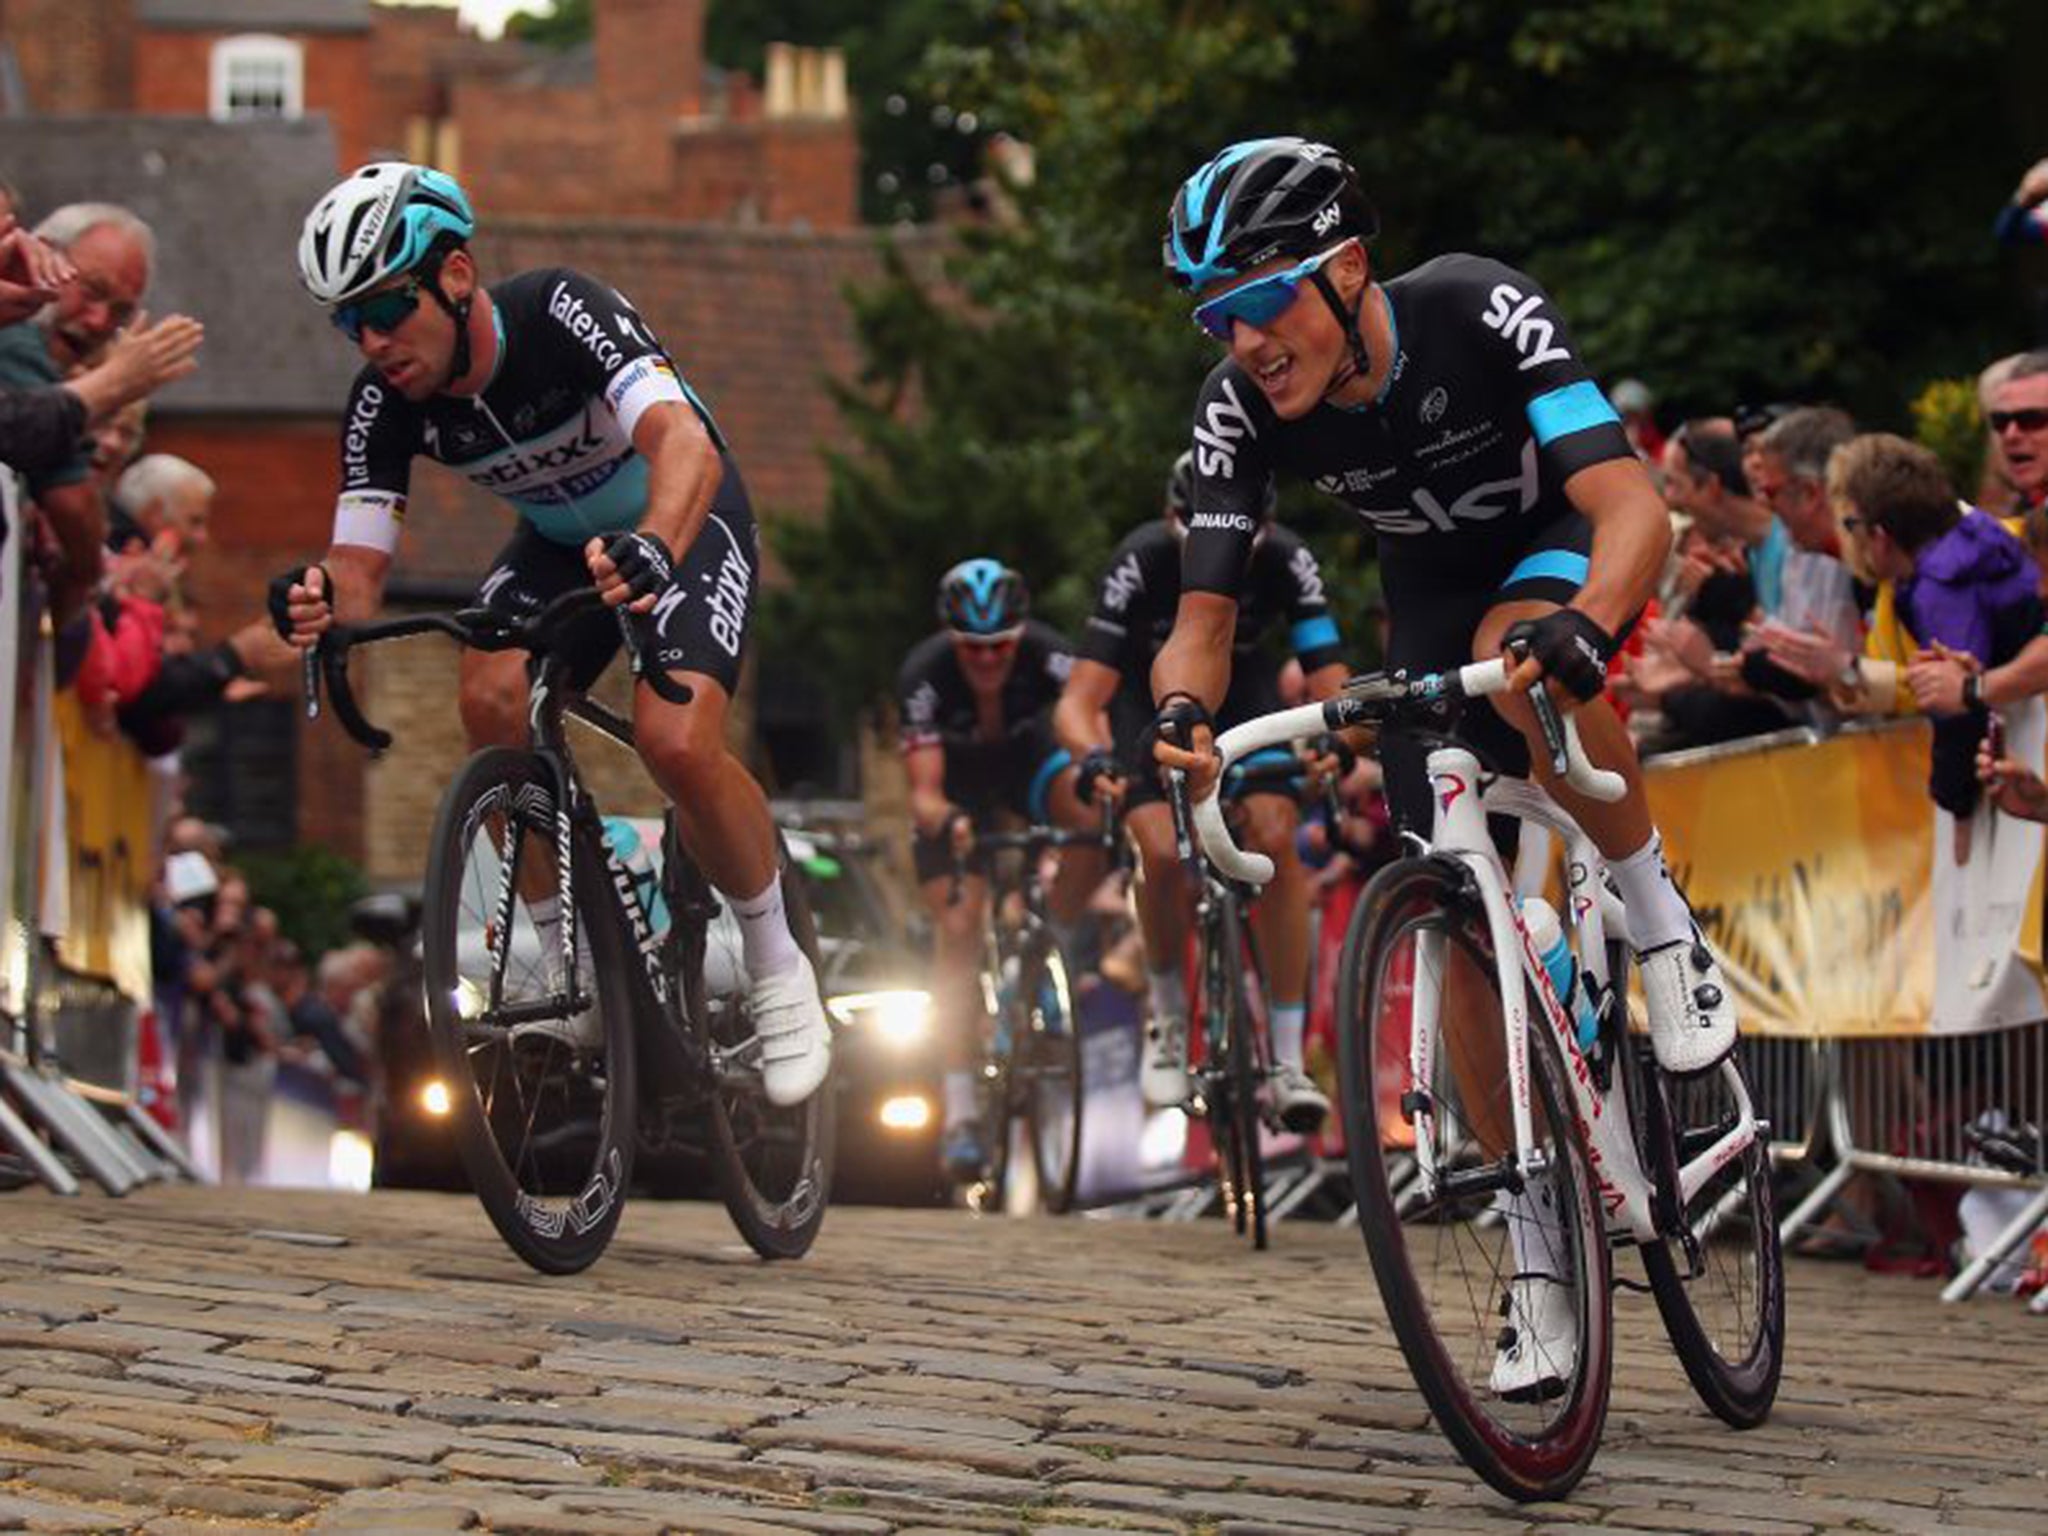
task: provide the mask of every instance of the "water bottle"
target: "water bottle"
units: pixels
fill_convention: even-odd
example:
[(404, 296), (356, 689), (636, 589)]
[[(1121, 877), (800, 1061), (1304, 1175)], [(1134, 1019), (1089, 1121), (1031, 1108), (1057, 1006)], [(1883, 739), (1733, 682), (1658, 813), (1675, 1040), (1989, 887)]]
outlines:
[(649, 842), (631, 819), (619, 816), (604, 816), (603, 821), (604, 839), (631, 879), (642, 910), (654, 935), (665, 933), (669, 924), (669, 915), (662, 889), (660, 864)]
[(1599, 1019), (1584, 987), (1578, 985), (1578, 968), (1556, 912), (1542, 897), (1530, 896), (1521, 901), (1522, 914), (1532, 942), (1558, 997), (1573, 1019), (1578, 1043), (1582, 1050), (1590, 1050), (1597, 1042)]

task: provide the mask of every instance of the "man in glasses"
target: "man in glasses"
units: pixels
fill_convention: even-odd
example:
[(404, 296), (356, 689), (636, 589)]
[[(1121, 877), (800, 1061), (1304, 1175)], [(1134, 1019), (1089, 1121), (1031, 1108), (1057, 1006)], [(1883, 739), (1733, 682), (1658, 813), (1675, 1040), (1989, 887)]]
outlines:
[[(272, 583), (271, 617), (295, 646), (310, 646), (333, 621), (362, 621), (377, 612), (399, 539), (413, 458), (429, 456), (510, 503), (520, 522), (475, 599), (514, 618), (531, 614), (562, 593), (595, 582), (611, 605), (628, 609), (643, 656), (692, 690), (689, 703), (670, 703), (644, 683), (635, 689), (634, 720), (639, 755), (676, 807), (680, 839), (738, 916), (767, 1099), (782, 1107), (806, 1100), (828, 1075), (830, 1035), (810, 964), (794, 942), (783, 910), (775, 828), (762, 790), (724, 743), (758, 571), (758, 538), (744, 485), (713, 418), (630, 301), (606, 285), (564, 267), (526, 272), (486, 289), (467, 246), (476, 224), (466, 196), (452, 177), (423, 166), (387, 161), (359, 169), (317, 202), (304, 224), (298, 255), (303, 282), (364, 359), (342, 419), (341, 485), (332, 544), (321, 565), (297, 568)], [(459, 708), (472, 746), (527, 741), (527, 657), (463, 652)], [(592, 613), (570, 647), (575, 684), (593, 683), (622, 643), (614, 616)], [(600, 1021), (592, 1015), (525, 1026), (581, 1050), (601, 1044)], [(562, 918), (544, 871), (540, 889), (523, 892), (549, 953)]]
[(2048, 515), (2048, 350), (2021, 354), (1994, 392), (1987, 419), (2020, 499), (2020, 509), (2037, 518)]
[[(1458, 729), (1500, 770), (1535, 774), (1599, 845), (1621, 890), (1639, 955), (1656, 1058), (1670, 1072), (1701, 1073), (1734, 1047), (1735, 1011), (1718, 966), (1665, 866), (1630, 739), (1602, 692), (1616, 641), (1652, 595), (1672, 539), (1665, 505), (1544, 290), (1529, 276), (1488, 258), (1450, 254), (1381, 282), (1367, 251), (1378, 221), (1350, 165), (1331, 147), (1295, 137), (1232, 144), (1187, 179), (1173, 201), (1162, 254), (1169, 277), (1191, 296), (1198, 326), (1228, 349), (1202, 386), (1194, 409), (1195, 496), (1176, 626), (1153, 671), (1163, 761), (1185, 768), (1204, 787), (1214, 773), (1211, 718), (1228, 691), (1238, 605), (1263, 485), (1275, 474), (1305, 479), (1351, 506), (1376, 535), (1391, 626), (1389, 664), (1428, 673), (1499, 655), (1513, 639), (1532, 648), (1516, 682), (1545, 685), (1577, 714), (1588, 755), (1626, 778), (1620, 804), (1595, 802), (1553, 779), (1529, 703), (1517, 693), (1466, 709)], [(1539, 1239), (1548, 1189), (1532, 1178), (1504, 1211), (1516, 1251), (1506, 1340), (1533, 1332), (1544, 1348), (1503, 1348), (1495, 1367), (1496, 1391), (1538, 1395), (1550, 1386), (1544, 1361), (1571, 1357), (1577, 1330)], [(1432, 805), (1420, 744), (1384, 744), (1391, 804), (1404, 828), (1427, 832)]]
[[(1081, 763), (1078, 787), (1084, 802), (1106, 794), (1118, 799), (1143, 868), (1135, 899), (1148, 968), (1148, 1024), (1141, 1070), (1142, 1096), (1155, 1109), (1181, 1105), (1191, 1092), (1188, 1064), (1189, 1005), (1183, 967), (1193, 896), (1179, 871), (1171, 813), (1152, 761), (1152, 665), (1173, 627), (1181, 598), (1183, 549), (1193, 524), (1194, 454), (1181, 454), (1165, 489), (1165, 516), (1150, 519), (1125, 538), (1109, 559), (1077, 659), (1054, 718), (1060, 739)], [(1228, 691), (1216, 714), (1217, 729), (1284, 707), (1279, 679), (1284, 660), (1274, 642), (1283, 632), (1315, 698), (1330, 697), (1348, 675), (1315, 555), (1294, 533), (1272, 521), (1278, 498), (1269, 481), (1258, 504), (1247, 573), (1239, 590)], [(1254, 779), (1242, 797), (1242, 841), (1273, 859), (1276, 873), (1253, 911), (1265, 972), (1274, 1072), (1268, 1091), (1272, 1111), (1290, 1130), (1311, 1134), (1328, 1114), (1328, 1099), (1304, 1069), (1309, 890), (1295, 844), (1299, 815), (1294, 782)], [(1281, 767), (1293, 762), (1292, 754), (1274, 752)]]
[[(964, 1181), (979, 1177), (988, 1162), (976, 1097), (975, 1034), (982, 1007), (976, 986), (988, 889), (982, 872), (960, 867), (972, 850), (975, 826), (1007, 814), (1037, 825), (1085, 826), (1088, 817), (1076, 797), (1074, 762), (1054, 738), (1049, 718), (1072, 663), (1072, 646), (1056, 629), (1029, 617), (1029, 592), (1022, 575), (992, 558), (980, 557), (954, 564), (940, 579), (936, 607), (942, 628), (910, 650), (898, 674), (901, 744), (909, 788), (915, 874), (936, 935), (932, 993), (944, 1074), (941, 1158), (948, 1175)], [(1078, 917), (1104, 866), (1091, 849), (1065, 849), (1048, 902), (1057, 933)]]

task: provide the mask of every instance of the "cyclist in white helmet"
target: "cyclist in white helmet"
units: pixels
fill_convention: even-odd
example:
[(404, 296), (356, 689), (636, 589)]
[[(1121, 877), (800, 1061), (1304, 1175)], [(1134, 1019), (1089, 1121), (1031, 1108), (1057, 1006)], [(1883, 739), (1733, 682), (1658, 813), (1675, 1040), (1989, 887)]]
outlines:
[[(520, 523), (479, 588), (477, 602), (515, 616), (535, 612), (560, 593), (594, 581), (611, 605), (631, 611), (645, 659), (690, 688), (689, 703), (668, 703), (644, 682), (635, 689), (634, 722), (639, 755), (676, 808), (680, 839), (740, 919), (767, 1098), (781, 1106), (807, 1099), (827, 1078), (831, 1036), (810, 964), (794, 941), (783, 911), (775, 829), (763, 791), (724, 743), (759, 566), (758, 536), (744, 486), (717, 425), (646, 322), (619, 292), (565, 267), (529, 271), (484, 288), (468, 246), (476, 220), (455, 179), (425, 166), (386, 161), (361, 168), (324, 195), (305, 220), (298, 255), (304, 283), (365, 360), (344, 414), (341, 485), (332, 543), (320, 564), (295, 569), (272, 583), (271, 614), (288, 641), (309, 648), (332, 623), (366, 620), (377, 612), (399, 539), (413, 457), (427, 455), (512, 504)], [(463, 653), (459, 708), (472, 747), (526, 742), (528, 677), (525, 653)], [(593, 614), (570, 648), (574, 681), (587, 686), (617, 652), (620, 629), (610, 614)], [(599, 1024), (588, 1016), (543, 1028), (585, 1045)], [(559, 921), (548, 899), (532, 904), (543, 921)]]

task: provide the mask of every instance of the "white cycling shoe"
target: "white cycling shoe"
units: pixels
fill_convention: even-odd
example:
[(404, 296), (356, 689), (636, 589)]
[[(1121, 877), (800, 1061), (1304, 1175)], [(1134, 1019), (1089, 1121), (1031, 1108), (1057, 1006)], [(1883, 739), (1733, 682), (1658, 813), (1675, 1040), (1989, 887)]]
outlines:
[(1154, 1020), (1147, 1024), (1144, 1035), (1140, 1088), (1145, 1105), (1154, 1109), (1179, 1107), (1187, 1101), (1193, 1089), (1187, 1066), (1187, 1023), (1183, 1020)]
[(789, 1108), (806, 1100), (824, 1084), (830, 1069), (831, 1031), (809, 958), (799, 954), (795, 967), (748, 981), (748, 1001), (756, 1035), (760, 1042), (763, 1089), (769, 1102), (778, 1107)]
[(1330, 1102), (1321, 1089), (1302, 1067), (1283, 1062), (1274, 1064), (1269, 1079), (1269, 1107), (1283, 1129), (1296, 1134), (1311, 1135), (1320, 1129), (1330, 1111)]
[(576, 1052), (589, 1053), (599, 1051), (604, 1045), (602, 1020), (595, 1006), (590, 1006), (570, 1017), (530, 1021), (513, 1026), (510, 1033), (514, 1042), (545, 1041), (556, 1043)]
[(1489, 1382), (1493, 1391), (1507, 1400), (1519, 1402), (1547, 1400), (1565, 1391), (1576, 1369), (1579, 1341), (1577, 1316), (1569, 1286), (1547, 1275), (1518, 1274), (1508, 1283), (1500, 1306), (1504, 1322), (1497, 1341), (1496, 1356)]
[(1699, 1074), (1717, 1065), (1736, 1045), (1737, 1025), (1735, 1006), (1715, 955), (1696, 927), (1690, 938), (1663, 945), (1638, 956), (1654, 1053), (1659, 1065), (1668, 1073), (1681, 1076)]

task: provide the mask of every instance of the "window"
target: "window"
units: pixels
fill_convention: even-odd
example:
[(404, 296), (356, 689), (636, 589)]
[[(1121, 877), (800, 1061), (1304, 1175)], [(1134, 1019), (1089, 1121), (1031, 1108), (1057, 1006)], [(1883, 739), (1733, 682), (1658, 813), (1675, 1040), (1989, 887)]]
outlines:
[(227, 38), (214, 46), (211, 62), (211, 112), (214, 119), (297, 118), (302, 113), (303, 55), (302, 45), (285, 38), (258, 33)]

